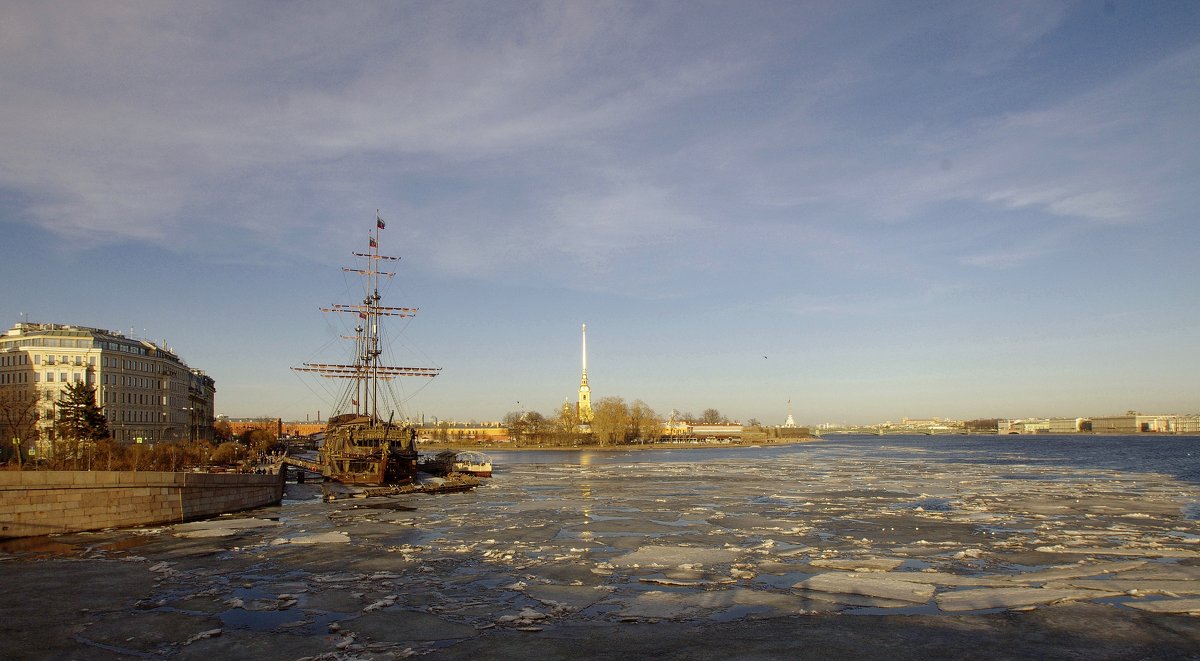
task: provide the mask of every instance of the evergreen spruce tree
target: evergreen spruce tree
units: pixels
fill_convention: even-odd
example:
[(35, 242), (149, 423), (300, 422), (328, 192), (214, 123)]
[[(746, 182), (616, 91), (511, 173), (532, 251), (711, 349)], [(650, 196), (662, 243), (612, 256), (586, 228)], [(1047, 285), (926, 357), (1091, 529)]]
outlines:
[(96, 402), (96, 394), (95, 387), (82, 382), (76, 382), (65, 388), (58, 402), (58, 418), (56, 426), (59, 436), (74, 441), (97, 441), (105, 439), (110, 436), (107, 420), (101, 408)]

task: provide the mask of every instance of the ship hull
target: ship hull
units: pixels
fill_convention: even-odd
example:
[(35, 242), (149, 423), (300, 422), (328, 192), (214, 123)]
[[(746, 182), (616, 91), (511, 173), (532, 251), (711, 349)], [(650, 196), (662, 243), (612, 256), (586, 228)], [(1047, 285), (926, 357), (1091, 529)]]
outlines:
[(365, 417), (359, 417), (350, 421), (331, 423), (326, 431), (325, 442), (320, 453), (321, 473), (327, 478), (347, 485), (374, 486), (411, 484), (416, 481), (418, 454), (415, 447), (415, 431), (412, 427), (373, 421)]

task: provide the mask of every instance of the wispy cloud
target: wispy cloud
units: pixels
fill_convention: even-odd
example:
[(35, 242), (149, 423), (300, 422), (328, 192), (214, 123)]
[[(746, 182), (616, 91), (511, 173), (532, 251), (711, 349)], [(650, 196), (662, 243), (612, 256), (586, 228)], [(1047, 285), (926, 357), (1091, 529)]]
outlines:
[[(1200, 49), (1186, 50), (1075, 93), (1017, 105), (987, 91), (1015, 86), (1008, 72), (1034, 56), (1069, 14), (1066, 4), (1033, 2), (990, 6), (953, 4), (928, 11), (885, 3), (872, 12), (840, 12), (833, 6), (759, 6), (736, 12), (714, 5), (696, 11), (619, 3), (373, 5), (350, 8), (66, 3), (20, 5), (8, 12), (0, 41), (0, 84), (20, 94), (4, 94), (0, 186), (26, 194), (25, 218), (61, 234), (163, 242), (224, 234), (291, 246), (299, 235), (325, 242), (352, 230), (327, 220), (363, 205), (403, 213), (414, 235), (438, 241), (443, 267), (491, 274), (505, 263), (477, 253), (481, 241), (506, 256), (557, 253), (563, 262), (603, 264), (625, 252), (682, 240), (702, 228), (710, 239), (729, 240), (762, 223), (802, 222), (808, 231), (853, 242), (858, 227), (918, 221), (940, 203), (958, 200), (1104, 224), (1142, 222), (1163, 206), (1177, 205), (1198, 149), (1189, 118), (1200, 111)], [(988, 99), (989, 112), (955, 113), (959, 99), (936, 96), (940, 86)], [(999, 264), (981, 253), (965, 264)]]
[[(0, 72), (6, 88), (22, 90), (3, 101), (6, 150), (0, 177), (5, 186), (37, 191), (43, 201), (27, 209), (31, 218), (66, 236), (81, 229), (147, 240), (159, 239), (192, 207), (224, 193), (236, 198), (243, 186), (274, 187), (274, 181), (300, 175), (350, 180), (363, 173), (343, 168), (364, 153), (392, 159), (386, 168), (430, 172), (458, 163), (573, 146), (730, 80), (739, 68), (735, 60), (716, 57), (644, 58), (653, 36), (621, 5), (548, 5), (536, 12), (514, 12), (480, 6), (465, 18), (455, 7), (438, 5), (395, 14), (360, 8), (335, 16), (323, 11), (275, 12), (263, 7), (227, 13), (189, 6), (143, 13), (120, 5), (107, 9), (85, 3), (79, 7), (27, 6), (9, 16)], [(294, 208), (276, 204), (283, 215), (267, 219), (237, 213), (225, 222), (276, 226), (295, 217)]]

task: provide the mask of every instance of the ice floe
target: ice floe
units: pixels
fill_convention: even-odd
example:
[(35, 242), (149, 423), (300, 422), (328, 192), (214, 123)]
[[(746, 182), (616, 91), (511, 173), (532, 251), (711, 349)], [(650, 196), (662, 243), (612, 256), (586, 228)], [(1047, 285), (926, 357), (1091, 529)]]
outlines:
[[(513, 468), (471, 494), (432, 498), (366, 499), (354, 508), (301, 498), (257, 517), (238, 516), (172, 526), (159, 533), (180, 551), (149, 567), (164, 591), (138, 608), (173, 607), (176, 593), (189, 609), (209, 604), (299, 630), (319, 612), (352, 614), (338, 634), (344, 657), (367, 656), (371, 644), (402, 644), (395, 629), (403, 624), (411, 640), (445, 640), (491, 626), (533, 632), (576, 622), (713, 619), (873, 608), (929, 613), (967, 613), (1085, 601), (1155, 613), (1195, 613), (1200, 589), (1200, 521), (1181, 514), (1200, 501), (1200, 487), (1162, 475), (1120, 473), (1023, 463), (1015, 452), (1006, 464), (940, 462), (926, 449), (890, 448), (886, 456), (867, 456), (832, 444), (758, 458), (655, 461), (603, 460), (588, 466), (561, 463)], [(234, 560), (208, 577), (188, 568), (193, 553)]]
[(830, 572), (813, 576), (797, 583), (793, 587), (799, 589), (817, 592), (867, 596), (896, 602), (925, 603), (933, 596), (935, 590), (933, 585), (899, 580), (894, 573), (876, 573)]
[(171, 527), (175, 537), (188, 538), (229, 537), (253, 529), (276, 527), (283, 525), (278, 521), (252, 518), (220, 518), (179, 524)]
[(958, 590), (937, 594), (936, 601), (941, 610), (949, 612), (975, 611), (999, 608), (1012, 609), (1070, 601), (1084, 600), (1118, 596), (1123, 594), (1119, 591), (1064, 588), (1023, 587), (978, 588)]
[(1134, 609), (1158, 613), (1191, 614), (1200, 614), (1200, 598), (1187, 598), (1185, 599), (1167, 599), (1127, 602), (1123, 604)]
[(840, 558), (818, 559), (812, 560), (809, 564), (815, 567), (861, 572), (884, 572), (893, 570), (903, 564), (904, 560), (898, 558), (865, 557), (861, 558)]
[(687, 565), (712, 565), (732, 562), (740, 553), (729, 549), (717, 548), (700, 548), (676, 546), (645, 546), (634, 551), (612, 559), (609, 564), (614, 567), (667, 567)]
[(301, 534), (292, 537), (278, 538), (274, 539), (271, 543), (272, 545), (293, 544), (299, 545), (318, 544), (338, 544), (349, 543), (350, 537), (348, 533), (343, 531), (331, 531), (322, 533)]

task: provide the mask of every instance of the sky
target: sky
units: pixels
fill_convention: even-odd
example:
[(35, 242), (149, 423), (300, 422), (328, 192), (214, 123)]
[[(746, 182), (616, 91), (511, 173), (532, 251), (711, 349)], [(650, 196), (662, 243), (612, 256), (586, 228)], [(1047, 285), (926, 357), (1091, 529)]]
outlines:
[(408, 416), (480, 422), (527, 410), (551, 415), (579, 389), (581, 323), (588, 326), (588, 376), (593, 396), (641, 400), (663, 415), (716, 409), (735, 420), (862, 423), (928, 417), (959, 419), (1200, 412), (1200, 221), (1200, 2), (755, 2), (4, 2), (0, 50), (0, 323), (45, 322), (100, 327), (164, 343), (216, 380), (218, 414), (304, 420), (329, 415), (334, 390), (290, 369), (305, 362), (344, 360), (346, 321), (319, 309), (362, 298), (352, 253), (364, 251), (379, 210), (382, 253), (402, 257), (383, 289), (383, 304), (421, 309), (388, 330), (392, 364), (442, 368), (439, 377), (398, 383)]

